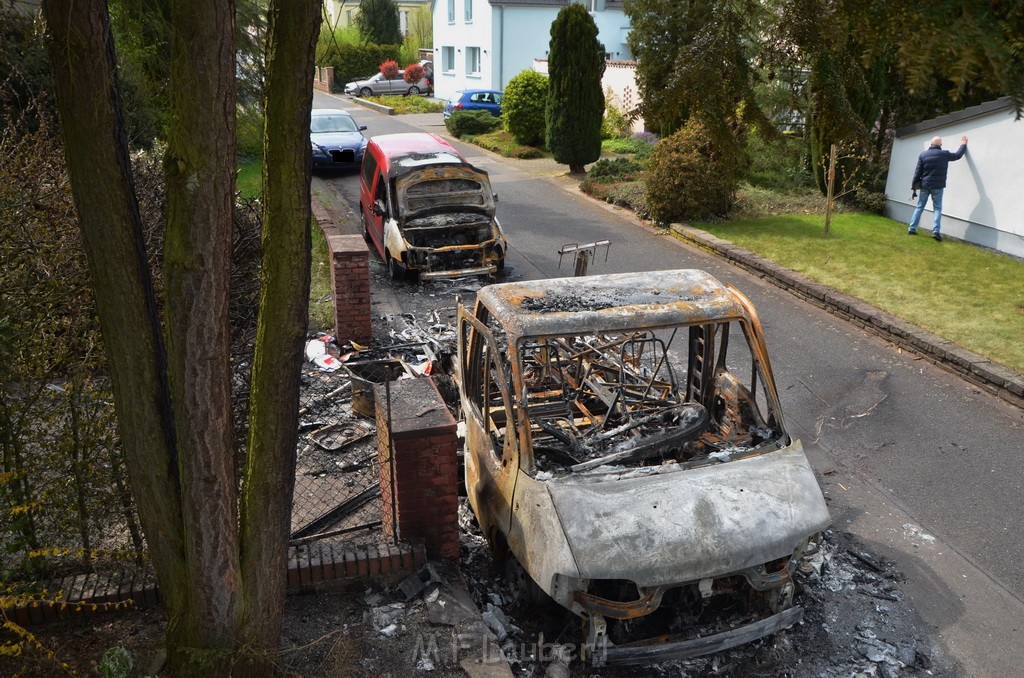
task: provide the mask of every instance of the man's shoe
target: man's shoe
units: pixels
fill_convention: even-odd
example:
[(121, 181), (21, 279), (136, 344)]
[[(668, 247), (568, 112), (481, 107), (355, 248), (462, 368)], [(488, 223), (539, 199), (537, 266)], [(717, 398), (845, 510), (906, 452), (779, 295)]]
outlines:
[(940, 242), (943, 240), (941, 234), (937, 233), (933, 233), (932, 236), (933, 239)]
[(917, 235), (916, 234), (916, 230), (908, 230), (907, 234), (911, 236)]

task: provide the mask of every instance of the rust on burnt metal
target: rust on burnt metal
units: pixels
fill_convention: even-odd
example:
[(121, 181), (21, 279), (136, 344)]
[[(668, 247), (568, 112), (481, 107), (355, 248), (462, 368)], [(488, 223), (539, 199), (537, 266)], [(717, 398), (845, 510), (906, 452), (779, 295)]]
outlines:
[[(473, 308), (458, 306), (458, 378), (466, 435), (465, 470), (469, 502), (494, 550), (514, 557), (539, 588), (585, 621), (584, 650), (596, 658), (602, 649), (629, 645), (666, 618), (704, 619), (707, 606), (728, 598), (722, 609), (742, 609), (743, 631), (719, 637), (722, 642), (746, 642), (794, 622), (791, 573), (814, 535), (831, 523), (823, 496), (801, 446), (786, 431), (760, 319), (745, 295), (700, 270), (678, 270), (508, 283), (482, 287)], [(713, 651), (714, 643), (669, 643), (663, 648), (669, 655)], [(643, 646), (645, 659), (658, 655), (657, 647)]]

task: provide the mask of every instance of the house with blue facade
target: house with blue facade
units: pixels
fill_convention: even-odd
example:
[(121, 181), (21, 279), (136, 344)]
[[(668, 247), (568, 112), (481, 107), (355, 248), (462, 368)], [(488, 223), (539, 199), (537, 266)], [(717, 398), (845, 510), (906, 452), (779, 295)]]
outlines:
[[(550, 27), (562, 7), (579, 0), (433, 0), (434, 82), (435, 96), (446, 99), (459, 89), (504, 89), (509, 80), (520, 72), (534, 67), (534, 60), (546, 60), (550, 38)], [(599, 29), (599, 37), (610, 60), (625, 61), (632, 59), (626, 41), (630, 28), (620, 0), (583, 0)]]

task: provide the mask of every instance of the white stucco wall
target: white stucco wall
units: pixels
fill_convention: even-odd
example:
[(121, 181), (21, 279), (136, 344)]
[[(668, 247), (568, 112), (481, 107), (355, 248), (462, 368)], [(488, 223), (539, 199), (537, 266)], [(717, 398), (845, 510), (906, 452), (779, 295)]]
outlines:
[[(473, 0), (473, 23), (464, 22), (464, 0), (455, 0), (455, 22), (448, 23), (448, 0), (433, 0), (433, 15), (435, 78), (435, 97), (447, 98), (458, 89), (478, 88), (503, 90), (512, 77), (533, 67), (533, 60), (546, 58), (549, 47), (551, 25), (561, 7), (492, 6), (487, 0)], [(604, 9), (591, 13), (599, 30), (599, 39), (614, 59), (627, 59), (629, 53), (624, 41), (630, 24), (624, 13), (617, 9)], [(482, 69), (479, 79), (465, 74), (465, 50), (467, 46), (481, 46)], [(454, 72), (441, 72), (443, 46), (453, 46), (456, 51), (456, 67)]]
[[(899, 136), (894, 140), (886, 187), (887, 216), (908, 224), (914, 208), (910, 187), (918, 156), (936, 135), (943, 137), (943, 149), (956, 151), (961, 135), (968, 136), (968, 149), (963, 158), (949, 164), (946, 189), (943, 196), (942, 232), (946, 234), (1024, 258), (1024, 120), (1016, 120), (1012, 105), (1003, 109), (934, 126), (922, 124), (919, 131)], [(921, 220), (921, 229), (930, 229), (933, 215), (930, 202)]]
[[(627, 114), (639, 106), (640, 100), (636, 85), (635, 74), (635, 66), (634, 62), (608, 61), (602, 79), (602, 88), (606, 95), (610, 88), (613, 99), (612, 103), (622, 111)], [(535, 59), (533, 63), (534, 70), (546, 75), (548, 74), (548, 62), (544, 59)], [(636, 133), (643, 132), (645, 128), (643, 119), (639, 117), (632, 122), (632, 131)]]
[[(473, 0), (473, 17), (471, 22), (465, 22), (465, 0), (455, 0), (455, 23), (448, 23), (448, 0), (435, 0), (433, 13), (434, 61), (434, 90), (436, 98), (447, 99), (458, 89), (501, 89), (495, 86), (495, 51), (492, 43), (493, 25), (493, 9), (487, 0)], [(481, 54), (480, 73), (478, 77), (466, 73), (466, 53), (468, 47), (479, 47)], [(455, 52), (454, 70), (443, 71), (442, 47), (453, 47)]]

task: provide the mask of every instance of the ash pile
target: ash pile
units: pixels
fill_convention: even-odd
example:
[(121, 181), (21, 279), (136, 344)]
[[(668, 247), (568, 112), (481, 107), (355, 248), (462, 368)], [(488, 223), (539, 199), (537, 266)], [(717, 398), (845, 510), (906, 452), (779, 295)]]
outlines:
[(705, 657), (634, 667), (593, 667), (579, 659), (576, 651), (582, 641), (580, 619), (550, 601), (548, 605), (530, 605), (516, 569), (494, 560), (467, 504), (460, 507), (462, 570), (476, 604), (496, 637), (516, 676), (626, 677), (635, 675), (693, 677), (706, 675), (811, 678), (891, 678), (911, 676), (951, 676), (957, 673), (945, 664), (934, 640), (912, 610), (903, 603), (902, 576), (890, 563), (870, 554), (849, 534), (827, 530), (817, 552), (804, 558), (798, 567), (796, 603), (804, 608), (804, 620), (789, 629), (750, 644)]

